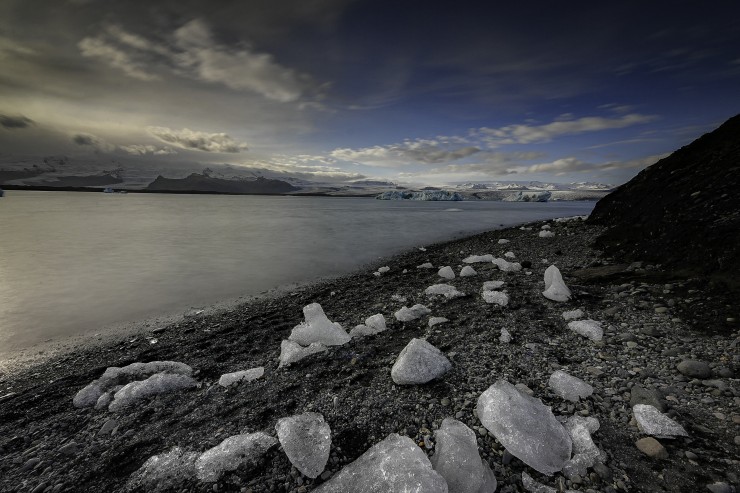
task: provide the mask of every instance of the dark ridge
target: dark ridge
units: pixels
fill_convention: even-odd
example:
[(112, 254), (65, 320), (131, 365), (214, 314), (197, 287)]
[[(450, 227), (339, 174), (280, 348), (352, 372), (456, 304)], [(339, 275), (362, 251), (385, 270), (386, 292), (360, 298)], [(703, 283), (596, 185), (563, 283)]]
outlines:
[(292, 192), (300, 189), (284, 181), (260, 177), (254, 180), (230, 180), (210, 177), (203, 174), (194, 173), (183, 179), (170, 179), (159, 176), (144, 190), (158, 192), (185, 192), (190, 193), (195, 192), (241, 194), (274, 194)]

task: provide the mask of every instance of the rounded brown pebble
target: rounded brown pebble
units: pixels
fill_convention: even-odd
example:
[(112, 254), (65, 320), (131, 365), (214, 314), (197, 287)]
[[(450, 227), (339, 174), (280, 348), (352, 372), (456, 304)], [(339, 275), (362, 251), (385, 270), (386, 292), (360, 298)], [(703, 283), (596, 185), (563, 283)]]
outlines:
[(635, 444), (640, 451), (646, 455), (652, 458), (657, 459), (664, 459), (668, 458), (668, 453), (661, 443), (654, 438), (650, 437), (646, 437), (639, 440)]

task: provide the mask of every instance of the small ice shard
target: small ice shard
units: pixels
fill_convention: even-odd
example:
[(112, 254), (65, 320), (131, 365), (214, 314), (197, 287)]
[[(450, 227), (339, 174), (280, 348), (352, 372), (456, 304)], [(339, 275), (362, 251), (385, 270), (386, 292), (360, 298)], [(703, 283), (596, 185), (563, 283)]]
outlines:
[(459, 277), (468, 277), (477, 275), (477, 272), (470, 266), (464, 266), (461, 270), (459, 275), (461, 276)]
[(504, 254), (504, 257), (509, 258), (515, 258), (515, 254), (511, 251), (509, 251)]
[(589, 417), (582, 417), (577, 415), (569, 417), (564, 425), (570, 436), (573, 444), (573, 456), (566, 464), (563, 469), (564, 474), (570, 478), (576, 475), (586, 476), (588, 468), (592, 467), (596, 461), (604, 461), (607, 457), (597, 448), (590, 435), (599, 430), (600, 424), (597, 418)]
[(443, 278), (448, 279), (452, 279), (456, 278), (454, 272), (450, 266), (443, 266), (445, 267), (441, 267), (438, 271), (438, 275)]
[(483, 284), (482, 290), (485, 291), (492, 291), (500, 289), (505, 283), (504, 281), (494, 280), (492, 281), (485, 281)]
[(686, 430), (678, 423), (659, 411), (658, 409), (651, 405), (643, 404), (637, 404), (632, 408), (634, 417), (641, 432), (658, 437), (668, 438), (678, 436), (688, 436)]
[(512, 454), (534, 469), (544, 474), (551, 474), (561, 470), (571, 456), (572, 445), (570, 436), (554, 416), (550, 408), (542, 404), (540, 400), (522, 392), (505, 380), (499, 380), (480, 395), (477, 404), (477, 414), (484, 427)]
[(504, 259), (500, 258), (496, 258), (492, 261), (501, 271), (508, 272), (514, 272), (521, 271), (522, 268), (520, 263), (513, 262), (509, 262)]
[(358, 325), (350, 331), (349, 335), (353, 338), (373, 335), (387, 330), (385, 317), (381, 314), (376, 314), (366, 318), (364, 325)]
[(168, 393), (194, 387), (198, 384), (190, 377), (185, 375), (164, 373), (158, 373), (142, 381), (138, 381), (132, 382), (126, 385), (114, 394), (113, 400), (108, 407), (109, 411), (115, 411), (131, 405), (139, 400), (163, 393)]
[(426, 315), (432, 312), (425, 306), (420, 304), (416, 304), (409, 308), (405, 306), (399, 310), (394, 313), (396, 319), (401, 322), (406, 322), (414, 320)]
[(559, 302), (564, 302), (569, 300), (571, 296), (571, 292), (564, 282), (561, 274), (559, 270), (555, 265), (550, 265), (545, 271), (544, 275), (545, 291), (541, 293), (548, 299)]
[(400, 353), (395, 362), (391, 370), (391, 375), (392, 379), (396, 384), (403, 385), (408, 385), (423, 384), (441, 376), (451, 369), (452, 365), (442, 352), (434, 346), (425, 340), (414, 338), (407, 345)]
[(275, 427), (279, 441), (292, 465), (306, 476), (313, 479), (319, 476), (323, 471), (329, 458), (331, 443), (331, 430), (321, 414), (310, 412), (279, 419)]
[(585, 398), (589, 396), (593, 393), (593, 387), (584, 381), (561, 370), (558, 370), (551, 374), (548, 384), (559, 397), (574, 402), (578, 402), (580, 398)]
[(447, 318), (443, 317), (430, 317), (428, 321), (428, 327), (433, 327), (439, 324), (441, 324), (449, 321)]
[(139, 487), (148, 492), (160, 492), (177, 490), (185, 482), (195, 478), (195, 462), (200, 455), (196, 452), (187, 452), (179, 447), (174, 447), (167, 452), (152, 456), (132, 475), (128, 482), (129, 486), (133, 488)]
[(431, 459), (431, 463), (435, 471), (442, 475), (446, 481), (450, 493), (478, 493), (484, 482), (486, 472), (478, 450), (478, 446), (475, 432), (463, 423), (453, 418), (448, 417), (443, 420), (440, 427), (435, 433), (436, 444), (435, 453)]
[(506, 244), (510, 242), (510, 240), (506, 239), (499, 239), (498, 242), (498, 244), (503, 245), (501, 244)]
[(224, 387), (228, 387), (235, 384), (243, 382), (249, 382), (261, 378), (264, 373), (264, 367), (257, 367), (251, 369), (229, 373), (221, 375), (218, 384)]
[(391, 300), (397, 302), (401, 303), (405, 303), (407, 300), (407, 298), (401, 295), (397, 294), (393, 294), (391, 297)]
[(509, 299), (508, 295), (505, 293), (497, 291), (482, 291), (482, 297), (485, 302), (491, 304), (496, 304), (502, 306), (508, 305)]
[(500, 334), (499, 341), (506, 344), (510, 343), (512, 339), (512, 337), (510, 333), (507, 329), (503, 328), (500, 330)]
[(584, 320), (572, 321), (568, 323), (568, 328), (573, 331), (596, 342), (601, 341), (603, 337), (603, 331), (601, 322), (589, 319)]
[(418, 247), (418, 250), (422, 252), (426, 252), (426, 248), (424, 247)]
[(545, 238), (554, 237), (555, 235), (556, 234), (552, 232), (547, 230), (543, 230), (539, 232), (538, 235), (541, 238)]
[(328, 351), (327, 347), (320, 343), (311, 343), (308, 347), (304, 347), (294, 341), (286, 340), (281, 341), (281, 352), (279, 358), (279, 368), (296, 362), (312, 354)]
[(320, 343), (326, 346), (337, 345), (342, 345), (349, 341), (351, 338), (342, 327), (339, 323), (331, 322), (325, 314), (320, 304), (316, 303), (312, 303), (304, 307), (303, 310), (305, 321), (294, 327), (288, 339), (304, 346), (308, 346), (313, 343)]
[(387, 272), (390, 271), (390, 267), (388, 266), (385, 266), (381, 267), (376, 271), (382, 274)]
[(541, 230), (547, 230), (551, 229), (551, 226), (548, 224), (544, 224), (546, 225), (541, 226)]
[(416, 267), (418, 269), (430, 269), (434, 268), (432, 264), (430, 262), (426, 262)]
[(448, 493), (448, 487), (443, 477), (433, 470), (430, 462), (425, 453), (409, 438), (393, 433), (372, 447), (356, 460), (346, 466), (329, 480), (314, 490), (317, 493), (367, 493), (395, 492), (418, 493)]
[(458, 291), (455, 287), (448, 284), (435, 284), (425, 289), (425, 294), (428, 296), (443, 296), (448, 299), (453, 299), (459, 297), (465, 296), (465, 293)]
[(564, 320), (573, 320), (578, 319), (584, 316), (584, 312), (580, 309), (575, 309), (577, 310), (566, 311), (562, 313), (562, 316)]
[(94, 409), (99, 410), (106, 409), (109, 405), (113, 399), (113, 392), (106, 392), (100, 396), (96, 403)]
[(483, 483), (477, 493), (493, 493), (496, 491), (498, 484), (494, 473), (490, 467), (487, 461), (481, 459), (482, 464), (484, 471), (484, 479)]
[(490, 253), (485, 255), (472, 255), (465, 258), (463, 262), (468, 264), (473, 263), (481, 263), (485, 262), (488, 263), (492, 262), (494, 257)]
[[(555, 488), (544, 485), (534, 480), (530, 475), (525, 472), (522, 472), (522, 483), (525, 489), (531, 493), (559, 493)], [(577, 490), (574, 490), (566, 489), (564, 493), (581, 493)]]
[(235, 470), (242, 464), (256, 461), (272, 447), (277, 444), (278, 440), (262, 432), (236, 435), (226, 439), (216, 446), (206, 451), (195, 461), (195, 468), (198, 479), (205, 482), (216, 482), (224, 472)]

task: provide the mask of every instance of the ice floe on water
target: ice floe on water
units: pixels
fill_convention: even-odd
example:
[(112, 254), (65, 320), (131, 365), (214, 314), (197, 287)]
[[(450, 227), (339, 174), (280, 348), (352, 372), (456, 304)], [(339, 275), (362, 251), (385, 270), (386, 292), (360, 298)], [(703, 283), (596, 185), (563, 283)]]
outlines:
[(304, 346), (307, 346), (313, 343), (320, 343), (326, 346), (337, 345), (342, 345), (348, 342), (351, 338), (342, 327), (339, 323), (331, 322), (325, 314), (320, 304), (316, 303), (312, 303), (303, 308), (303, 312), (305, 317), (305, 321), (294, 327), (288, 339)]
[(375, 314), (365, 319), (365, 323), (357, 326), (351, 330), (349, 334), (352, 338), (373, 335), (387, 330), (385, 317), (381, 314)]
[[(463, 423), (453, 418), (448, 417), (443, 420), (440, 427), (435, 433), (436, 442), (434, 455), (431, 459), (432, 467), (446, 480), (449, 491), (453, 493), (479, 493), (487, 478), (486, 469), (488, 464), (483, 461), (480, 456), (475, 432)], [(494, 475), (492, 488), (487, 491), (495, 491), (496, 485)]]
[(436, 284), (426, 288), (424, 293), (428, 296), (443, 296), (448, 299), (453, 299), (459, 297), (465, 296), (465, 293), (458, 291), (455, 287), (448, 284)]
[(491, 304), (496, 304), (500, 306), (504, 306), (508, 305), (509, 299), (508, 295), (505, 293), (497, 291), (482, 291), (482, 297), (485, 302)]
[(572, 295), (570, 290), (565, 284), (559, 269), (555, 265), (551, 265), (545, 270), (544, 277), (545, 291), (542, 292), (543, 296), (553, 301), (562, 302), (568, 301)]
[(494, 264), (502, 271), (507, 272), (517, 272), (522, 270), (521, 264), (516, 262), (510, 262), (504, 259), (500, 258), (496, 258), (491, 262)]
[(189, 376), (185, 375), (166, 373), (157, 373), (142, 381), (135, 381), (126, 385), (115, 393), (112, 401), (108, 407), (108, 411), (116, 411), (134, 404), (140, 400), (164, 393), (169, 393), (190, 388), (197, 386), (197, 382)]
[(286, 340), (282, 340), (281, 345), (281, 350), (279, 358), (279, 368), (296, 362), (312, 354), (328, 351), (328, 347), (320, 343), (312, 343), (306, 347), (302, 346), (294, 341)]
[(591, 340), (597, 342), (602, 340), (603, 336), (603, 330), (601, 322), (589, 319), (584, 320), (572, 321), (568, 323), (568, 328), (574, 332)]
[(459, 277), (468, 277), (477, 275), (477, 272), (470, 266), (464, 266), (461, 270), (459, 275), (461, 276)]
[(228, 387), (235, 384), (243, 382), (249, 382), (261, 378), (264, 374), (264, 367), (257, 367), (251, 369), (229, 373), (221, 375), (218, 384), (224, 387)]
[(450, 266), (443, 266), (445, 267), (441, 267), (438, 271), (438, 275), (443, 278), (448, 279), (452, 279), (456, 278), (454, 272)]
[(661, 437), (689, 436), (686, 430), (678, 423), (659, 411), (656, 407), (646, 404), (636, 404), (632, 409), (634, 417), (640, 431), (646, 434)]
[(331, 443), (331, 429), (320, 413), (307, 412), (302, 414), (279, 419), (275, 427), (279, 441), (292, 465), (308, 478), (317, 478), (323, 471), (329, 458)]
[(489, 263), (493, 261), (494, 257), (490, 253), (485, 255), (472, 255), (465, 258), (463, 262), (468, 264), (475, 263)]
[(399, 354), (391, 370), (391, 376), (394, 383), (402, 385), (424, 384), (443, 375), (453, 367), (445, 355), (437, 348), (425, 340), (413, 338)]
[(396, 319), (401, 322), (406, 322), (414, 320), (426, 315), (432, 312), (425, 306), (420, 304), (416, 304), (409, 308), (405, 306), (400, 309), (394, 313)]
[(561, 370), (558, 370), (551, 374), (548, 383), (549, 387), (559, 396), (564, 399), (574, 402), (578, 402), (581, 398), (585, 398), (589, 396), (593, 393), (593, 387), (584, 381)]
[(205, 482), (216, 482), (224, 472), (236, 470), (243, 464), (253, 463), (272, 447), (277, 444), (278, 440), (262, 432), (237, 435), (229, 437), (216, 446), (203, 453), (195, 462), (195, 468), (198, 479)]

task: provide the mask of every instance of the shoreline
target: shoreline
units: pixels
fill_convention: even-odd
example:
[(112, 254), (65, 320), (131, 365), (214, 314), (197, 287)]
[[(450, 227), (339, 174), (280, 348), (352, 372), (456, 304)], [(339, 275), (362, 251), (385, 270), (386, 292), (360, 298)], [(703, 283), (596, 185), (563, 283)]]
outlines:
[[(575, 479), (563, 479), (568, 487), (604, 491), (696, 491), (715, 481), (736, 482), (738, 463), (733, 454), (733, 407), (738, 401), (732, 339), (738, 328), (730, 324), (717, 334), (703, 332), (702, 315), (722, 307), (724, 300), (708, 299), (700, 279), (673, 280), (656, 265), (630, 270), (589, 247), (602, 228), (575, 222), (536, 221), (528, 232), (517, 227), (490, 231), (427, 246), (425, 252), (414, 249), (370, 263), (348, 275), (312, 282), (293, 290), (248, 300), (232, 309), (177, 321), (156, 335), (159, 343), (112, 341), (93, 347), (82, 347), (11, 374), (0, 375), (0, 467), (0, 491), (30, 491), (42, 484), (58, 491), (144, 491), (127, 481), (148, 457), (176, 446), (201, 452), (235, 433), (261, 431), (273, 434), (277, 418), (307, 411), (322, 412), (332, 429), (332, 457), (325, 478), (310, 479), (294, 474), (284, 453), (274, 449), (259, 465), (226, 474), (218, 483), (218, 491), (311, 491), (390, 433), (398, 433), (426, 445), (443, 417), (456, 416), (477, 432), (479, 450), (507, 491), (522, 491), (521, 475), (524, 471), (552, 487), (556, 478), (541, 476), (516, 459), (507, 459), (502, 446), (482, 428), (473, 411), (478, 395), (500, 377), (525, 385), (557, 414), (596, 416), (602, 424), (593, 441), (608, 454), (603, 467)], [(182, 361), (195, 369), (199, 388), (187, 392), (162, 395), (122, 413), (73, 408), (72, 396), (109, 366), (156, 360)], [(329, 318), (348, 330), (374, 313), (384, 313), (390, 329), (384, 333), (352, 341), (278, 371), (276, 359), (280, 343), (303, 318), (302, 306), (318, 301)], [(640, 433), (631, 421), (630, 402), (635, 384), (658, 391), (671, 416), (687, 428), (691, 437), (662, 441), (670, 457), (661, 462), (646, 458), (633, 446)], [(444, 378), (419, 386), (394, 386), (389, 377), (390, 366), (411, 337), (425, 337), (448, 356), (454, 367)], [(521, 272), (500, 272), (493, 264), (473, 264), (479, 275), (448, 281), (468, 296), (451, 300), (432, 299), (422, 294), (425, 287), (441, 282), (435, 267), (449, 265), (458, 273), (464, 256), (490, 253), (500, 258), (509, 249), (532, 266)], [(574, 404), (558, 399), (547, 386), (547, 376), (559, 367), (594, 385), (594, 396)], [(582, 308), (590, 318), (604, 321), (605, 340), (594, 344), (566, 330), (561, 311)], [(575, 296), (572, 302), (553, 303), (541, 296), (543, 270), (556, 262)], [(677, 363), (688, 357), (710, 361), (715, 379), (724, 383), (724, 389), (694, 382), (675, 370)], [(397, 309), (420, 302), (450, 321), (430, 329), (425, 321), (401, 323), (392, 318)], [(264, 365), (265, 378), (227, 390), (214, 385), (222, 373)], [(501, 278), (512, 301), (505, 308), (486, 304), (479, 295), (482, 281)], [(188, 479), (178, 489), (188, 491), (212, 491), (211, 485)], [(499, 328), (508, 328), (515, 339), (509, 345), (498, 342)], [(538, 238), (537, 232), (544, 222), (551, 225), (555, 238)], [(116, 420), (115, 434), (100, 434), (100, 428), (111, 419)], [(75, 455), (60, 454), (59, 448), (73, 441), (77, 444)], [(387, 264), (391, 271), (376, 277), (369, 269)], [(27, 460), (40, 459), (32, 469), (21, 470)], [(425, 261), (433, 262), (435, 269), (415, 269)], [(497, 245), (499, 238), (510, 239), (509, 245)], [(430, 456), (434, 448), (421, 447)]]

